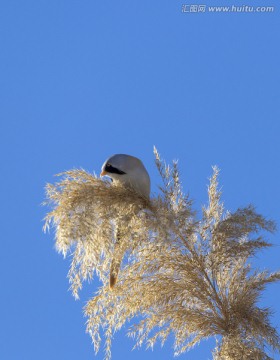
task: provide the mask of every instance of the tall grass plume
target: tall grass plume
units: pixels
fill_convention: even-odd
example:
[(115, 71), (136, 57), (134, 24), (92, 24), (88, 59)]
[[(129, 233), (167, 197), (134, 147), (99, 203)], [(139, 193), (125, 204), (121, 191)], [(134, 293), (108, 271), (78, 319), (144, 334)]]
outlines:
[[(158, 195), (148, 200), (131, 190), (103, 180), (83, 170), (72, 170), (61, 174), (62, 179), (54, 185), (46, 185), (47, 203), (53, 208), (46, 216), (45, 228), (54, 227), (56, 249), (65, 256), (69, 254), (72, 258), (68, 275), (73, 295), (78, 299), (84, 280), (90, 280), (96, 275), (102, 284), (93, 298), (89, 300), (84, 310), (87, 320), (87, 331), (92, 339), (95, 351), (99, 351), (103, 336), (105, 340), (105, 359), (111, 358), (111, 344), (114, 333), (126, 325), (136, 347), (145, 344), (152, 348), (157, 341), (163, 345), (171, 334), (174, 341), (174, 354), (179, 355), (204, 340), (215, 336), (218, 345), (213, 350), (213, 360), (269, 360), (268, 351), (280, 351), (279, 335), (270, 322), (271, 309), (260, 307), (259, 300), (266, 285), (280, 280), (280, 272), (271, 273), (252, 268), (250, 260), (259, 251), (270, 246), (262, 234), (275, 231), (275, 223), (259, 215), (252, 205), (230, 212), (225, 210), (218, 184), (219, 169), (214, 167), (208, 190), (208, 204), (202, 208), (202, 217), (197, 216), (190, 198), (184, 194), (181, 186), (177, 162), (173, 162), (172, 166), (166, 165), (155, 148), (155, 162), (162, 180)], [(118, 281), (113, 290), (108, 286), (110, 267), (113, 256), (121, 262)], [(122, 228), (122, 242), (114, 251), (116, 224)]]

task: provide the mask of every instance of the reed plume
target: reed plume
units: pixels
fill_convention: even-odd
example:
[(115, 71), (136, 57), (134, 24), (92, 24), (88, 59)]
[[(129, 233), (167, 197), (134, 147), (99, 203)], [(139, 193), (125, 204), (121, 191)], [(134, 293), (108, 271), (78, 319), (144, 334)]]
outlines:
[[(173, 162), (172, 166), (165, 165), (155, 148), (156, 165), (162, 180), (158, 195), (148, 200), (129, 189), (106, 182), (83, 170), (73, 170), (62, 173), (62, 180), (53, 185), (47, 185), (47, 203), (54, 208), (46, 217), (45, 229), (52, 225), (55, 231), (56, 249), (64, 255), (71, 254), (72, 260), (68, 276), (73, 294), (77, 298), (83, 282), (97, 276), (102, 284), (93, 298), (89, 300), (84, 310), (87, 317), (87, 331), (92, 338), (94, 348), (98, 353), (103, 335), (105, 339), (105, 358), (111, 359), (111, 343), (114, 332), (131, 322), (128, 333), (135, 341), (135, 346), (146, 345), (151, 348), (158, 340), (162, 345), (171, 334), (174, 339), (174, 354), (179, 355), (205, 339), (216, 337), (217, 345), (213, 352), (213, 360), (271, 360), (266, 351), (280, 351), (279, 335), (270, 322), (271, 309), (259, 307), (259, 299), (266, 285), (280, 280), (280, 272), (271, 273), (253, 269), (250, 260), (257, 252), (271, 245), (264, 238), (264, 231), (275, 232), (275, 224), (256, 212), (252, 205), (231, 212), (224, 209), (218, 184), (219, 170), (214, 166), (208, 189), (209, 201), (202, 209), (202, 217), (198, 217), (189, 196), (184, 195), (180, 181), (177, 162)], [(118, 281), (112, 291), (109, 287), (109, 276), (113, 253), (120, 265)], [(116, 223), (122, 227), (122, 242), (115, 247)]]

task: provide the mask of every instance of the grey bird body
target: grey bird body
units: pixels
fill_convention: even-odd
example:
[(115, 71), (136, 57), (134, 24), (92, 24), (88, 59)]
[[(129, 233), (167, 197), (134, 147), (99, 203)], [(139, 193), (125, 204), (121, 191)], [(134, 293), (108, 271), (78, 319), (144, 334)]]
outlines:
[(135, 157), (129, 155), (121, 154), (116, 154), (107, 159), (103, 165), (101, 174), (102, 176), (106, 175), (110, 177), (114, 182), (118, 182), (126, 186), (131, 188), (143, 196), (149, 199), (150, 191), (150, 178), (148, 173), (141, 160)]
[[(104, 163), (101, 170), (101, 176), (109, 176), (115, 184), (119, 183), (126, 187), (133, 189), (136, 192), (147, 199), (149, 199), (150, 193), (150, 178), (148, 173), (141, 160), (135, 157), (129, 155), (123, 154), (115, 154), (107, 159)], [(110, 288), (113, 288), (117, 280), (118, 273), (121, 263), (121, 259), (117, 261), (114, 257), (112, 260), (110, 272)], [(115, 246), (115, 253), (120, 244), (121, 238), (121, 230), (117, 227), (116, 241)]]

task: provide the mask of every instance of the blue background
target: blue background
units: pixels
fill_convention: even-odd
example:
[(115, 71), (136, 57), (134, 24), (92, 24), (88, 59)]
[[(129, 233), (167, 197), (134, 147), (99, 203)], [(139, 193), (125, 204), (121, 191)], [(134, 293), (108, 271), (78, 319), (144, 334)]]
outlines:
[[(68, 289), (67, 274), (69, 263), (54, 251), (53, 234), (42, 234), (43, 219), (48, 209), (39, 206), (44, 199), (44, 185), (55, 181), (53, 174), (73, 168), (84, 168), (98, 173), (105, 158), (114, 153), (126, 153), (141, 157), (152, 177), (153, 192), (157, 192), (158, 179), (155, 168), (152, 150), (155, 144), (165, 160), (179, 159), (184, 190), (191, 194), (197, 208), (207, 200), (206, 185), (214, 164), (222, 169), (220, 182), (224, 192), (223, 199), (230, 210), (251, 203), (256, 205), (258, 211), (280, 223), (279, 205), (280, 201), (279, 185), (280, 181), (279, 103), (280, 61), (279, 1), (248, 0), (245, 5), (275, 5), (275, 13), (195, 14), (181, 12), (182, 3), (195, 4), (173, 0), (124, 0), (120, 1), (94, 0), (19, 1), (7, 0), (0, 3), (0, 57), (1, 235), (0, 267), (1, 279), (0, 307), (1, 311), (0, 358), (15, 360), (74, 359), (85, 360), (94, 359), (93, 347), (85, 329), (82, 308), (97, 286), (87, 283), (79, 301), (74, 301)], [(132, 344), (123, 331), (116, 335), (113, 345), (113, 359), (172, 359), (172, 342), (168, 343), (162, 350), (158, 344), (153, 352), (142, 349), (131, 352)], [(256, 262), (261, 268), (279, 269), (279, 233), (270, 237), (274, 247), (258, 255)], [(280, 325), (279, 285), (273, 285), (264, 294), (261, 305), (275, 308), (273, 324)], [(210, 359), (214, 341), (208, 341), (180, 358), (195, 360)], [(241, 1), (217, 0), (210, 5), (244, 5)], [(95, 359), (103, 359), (102, 351)]]

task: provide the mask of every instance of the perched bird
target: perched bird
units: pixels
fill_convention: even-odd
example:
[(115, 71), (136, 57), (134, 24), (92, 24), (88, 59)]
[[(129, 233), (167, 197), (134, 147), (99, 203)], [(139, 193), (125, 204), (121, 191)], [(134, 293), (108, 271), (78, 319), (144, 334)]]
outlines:
[(108, 175), (114, 182), (118, 182), (126, 186), (131, 188), (137, 192), (144, 197), (149, 198), (150, 192), (150, 177), (141, 160), (135, 157), (129, 155), (121, 154), (116, 154), (107, 159), (103, 165), (100, 176)]
[[(107, 176), (111, 178), (113, 182), (121, 184), (127, 187), (132, 189), (139, 194), (145, 198), (149, 200), (150, 192), (150, 178), (148, 173), (141, 160), (135, 157), (129, 155), (123, 154), (115, 154), (109, 158), (105, 161), (102, 167), (100, 176)], [(113, 257), (110, 270), (110, 288), (112, 289), (116, 283), (119, 270), (121, 264), (121, 260), (117, 260)], [(117, 227), (116, 241), (115, 246), (115, 254), (120, 245), (121, 237), (121, 229)]]

